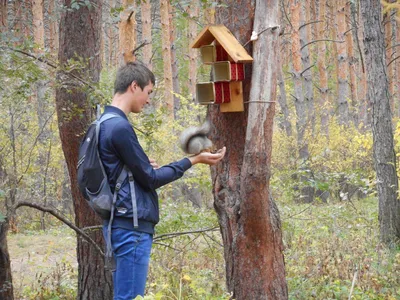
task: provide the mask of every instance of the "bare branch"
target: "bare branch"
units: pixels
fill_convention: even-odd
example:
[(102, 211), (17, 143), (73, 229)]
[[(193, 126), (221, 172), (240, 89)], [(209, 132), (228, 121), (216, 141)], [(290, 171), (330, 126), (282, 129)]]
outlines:
[(139, 49), (149, 44), (150, 44), (146, 39), (144, 42), (133, 50), (132, 51), (133, 56)]
[(315, 66), (315, 64), (314, 64), (310, 66), (304, 70), (300, 73), (300, 76), (303, 76), (303, 72), (304, 73), (308, 70)]
[(300, 30), (304, 27), (308, 25), (316, 23), (322, 22), (324, 21), (318, 20), (314, 21), (312, 21), (304, 24), (299, 27), (299, 31)]
[(304, 45), (300, 48), (300, 51), (305, 47), (309, 45), (314, 43), (323, 41), (324, 42), (331, 42), (344, 43), (344, 41), (337, 40), (325, 39), (320, 39), (318, 40), (314, 40)]
[(396, 57), (390, 61), (387, 65), (387, 67), (393, 62), (399, 58), (400, 58), (400, 56), (398, 56)]
[(134, 12), (133, 10), (128, 17), (127, 20), (127, 22), (130, 22), (130, 20)]
[[(8, 49), (18, 53), (23, 54), (27, 56), (43, 63), (55, 69), (57, 69), (57, 66), (46, 59), (42, 58), (21, 50), (8, 47)], [(87, 82), (83, 79), (71, 73), (61, 70), (63, 73), (79, 81), (87, 86), (92, 89), (93, 89), (92, 85)], [(1, 48), (5, 49), (4, 47), (0, 47)]]
[(70, 221), (61, 215), (55, 210), (49, 207), (45, 207), (35, 203), (25, 202), (26, 201), (22, 201), (15, 204), (14, 208), (15, 210), (19, 208), (20, 207), (25, 206), (37, 209), (38, 210), (49, 213), (68, 226), (84, 238), (95, 247), (96, 250), (104, 257), (104, 253), (96, 242), (82, 230)]

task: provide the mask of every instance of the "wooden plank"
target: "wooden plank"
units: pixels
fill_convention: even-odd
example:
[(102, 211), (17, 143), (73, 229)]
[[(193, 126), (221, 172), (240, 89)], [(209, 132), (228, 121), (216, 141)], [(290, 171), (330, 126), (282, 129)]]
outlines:
[(207, 26), (200, 32), (196, 38), (192, 43), (190, 46), (192, 48), (199, 48), (202, 46), (211, 44), (215, 39), (211, 32), (209, 31), (209, 27), (211, 26)]
[(235, 82), (230, 82), (231, 100), (232, 101), (228, 103), (224, 103), (220, 104), (220, 111), (223, 112), (243, 112), (244, 110), (243, 95), (243, 91), (242, 82), (240, 81), (233, 81)]
[(245, 63), (248, 62), (252, 62), (253, 60), (252, 58), (238, 41), (229, 30), (229, 29), (222, 25), (216, 26), (209, 26), (209, 31), (215, 38), (224, 48), (235, 62)]
[(194, 48), (199, 48), (202, 46), (211, 44), (215, 40), (221, 45), (222, 45), (234, 62), (239, 63), (251, 63), (253, 60), (251, 56), (247, 52), (244, 48), (237, 40), (229, 30), (229, 29), (222, 25), (216, 25), (214, 26), (208, 26), (203, 29), (192, 44), (191, 47)]

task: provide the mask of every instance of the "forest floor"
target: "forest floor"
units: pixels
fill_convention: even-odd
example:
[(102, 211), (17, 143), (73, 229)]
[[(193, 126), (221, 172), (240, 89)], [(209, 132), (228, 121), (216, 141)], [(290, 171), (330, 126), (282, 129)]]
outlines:
[[(400, 299), (400, 246), (388, 248), (379, 243), (378, 204), (376, 199), (370, 198), (352, 201), (328, 204), (316, 203), (310, 204), (278, 203), (280, 210), (285, 248), (285, 259), (289, 292), (289, 299), (348, 299), (351, 293), (353, 299), (376, 299), (389, 300)], [(185, 235), (160, 241), (153, 248), (148, 284), (148, 299), (208, 299), (216, 300), (229, 299), (225, 291), (223, 250), (218, 229), (204, 233)], [(17, 299), (75, 299), (76, 291), (77, 266), (75, 249), (76, 237), (68, 227), (60, 226), (45, 232), (35, 231), (28, 231), (8, 235), (9, 251), (11, 256), (15, 295)], [(179, 232), (216, 226), (216, 216), (212, 210), (192, 208), (185, 204), (163, 203), (161, 221), (158, 233)]]

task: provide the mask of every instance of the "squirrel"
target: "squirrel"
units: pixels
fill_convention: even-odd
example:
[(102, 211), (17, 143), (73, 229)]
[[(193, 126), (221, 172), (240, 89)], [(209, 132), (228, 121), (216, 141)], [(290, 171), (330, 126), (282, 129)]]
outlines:
[(182, 150), (186, 153), (195, 155), (200, 153), (206, 151), (210, 152), (213, 145), (211, 140), (207, 139), (207, 135), (211, 130), (210, 124), (207, 120), (204, 124), (198, 127), (190, 127), (183, 131), (180, 136), (180, 146)]

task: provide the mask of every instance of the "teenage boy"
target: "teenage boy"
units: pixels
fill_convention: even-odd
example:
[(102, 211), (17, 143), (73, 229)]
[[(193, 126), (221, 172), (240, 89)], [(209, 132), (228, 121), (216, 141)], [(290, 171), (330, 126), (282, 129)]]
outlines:
[[(112, 192), (114, 192), (117, 178), (125, 165), (133, 174), (138, 221), (138, 228), (133, 227), (133, 211), (129, 178), (124, 180), (118, 192), (118, 197), (116, 202), (114, 219), (112, 223), (111, 243), (116, 265), (113, 275), (114, 291), (114, 300), (131, 300), (144, 293), (155, 225), (159, 222), (159, 209), (156, 189), (183, 176), (184, 172), (197, 163), (213, 165), (219, 162), (225, 155), (225, 147), (215, 154), (205, 152), (194, 156), (177, 161), (159, 168), (155, 161), (148, 158), (139, 143), (135, 133), (127, 118), (128, 113), (140, 113), (145, 105), (149, 103), (155, 79), (154, 74), (143, 64), (139, 62), (131, 62), (121, 67), (117, 73), (114, 88), (114, 95), (111, 105), (106, 107), (104, 113), (118, 114), (120, 117), (108, 119), (101, 124), (99, 138), (99, 151), (109, 182)], [(105, 237), (107, 237), (107, 220), (103, 227)]]

